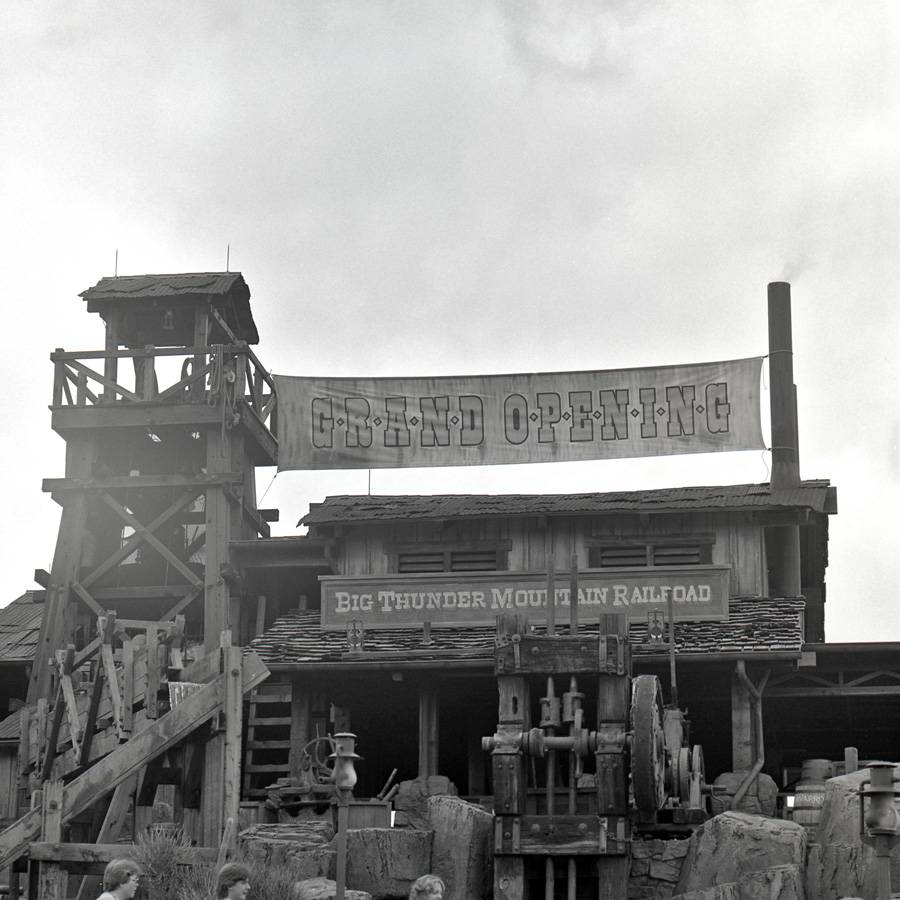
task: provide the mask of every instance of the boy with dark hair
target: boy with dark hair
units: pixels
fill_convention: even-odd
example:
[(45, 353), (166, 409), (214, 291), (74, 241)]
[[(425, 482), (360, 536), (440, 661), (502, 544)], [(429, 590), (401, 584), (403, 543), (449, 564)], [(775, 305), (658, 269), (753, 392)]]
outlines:
[(250, 871), (245, 865), (238, 863), (225, 863), (218, 872), (217, 879), (216, 896), (217, 900), (246, 900), (250, 887)]

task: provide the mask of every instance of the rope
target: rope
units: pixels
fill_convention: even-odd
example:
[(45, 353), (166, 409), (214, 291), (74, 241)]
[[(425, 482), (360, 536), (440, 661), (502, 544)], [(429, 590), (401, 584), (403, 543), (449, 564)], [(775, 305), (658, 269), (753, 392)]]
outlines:
[(259, 506), (262, 503), (272, 486), (279, 473), (280, 472), (276, 471), (264, 492), (257, 502)]

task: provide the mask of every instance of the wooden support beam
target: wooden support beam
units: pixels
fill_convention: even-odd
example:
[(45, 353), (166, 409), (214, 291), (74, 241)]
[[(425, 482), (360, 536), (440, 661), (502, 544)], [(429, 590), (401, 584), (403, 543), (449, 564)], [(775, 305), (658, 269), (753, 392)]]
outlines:
[(123, 703), (111, 645), (105, 640), (101, 647), (100, 653), (105, 679), (108, 689), (116, 732), (120, 739), (124, 738), (123, 731)]
[[(33, 859), (41, 861), (49, 860), (56, 861), (71, 867), (96, 864), (102, 867), (115, 858), (129, 858), (134, 851), (131, 845), (115, 843), (76, 843), (42, 842), (37, 841), (30, 844), (29, 854)], [(198, 862), (214, 863), (218, 856), (218, 847), (190, 846), (175, 849), (176, 863), (180, 865), (191, 865)]]
[(158, 641), (158, 632), (155, 624), (149, 624), (146, 630), (147, 668), (147, 686), (144, 703), (148, 718), (155, 719), (158, 715), (158, 694), (161, 682), (161, 674), (159, 664)]
[(106, 612), (89, 592), (78, 582), (74, 581), (70, 586), (73, 592), (96, 616), (104, 616)]
[(104, 492), (114, 490), (143, 490), (155, 488), (192, 488), (203, 489), (215, 485), (241, 483), (243, 479), (241, 474), (236, 472), (220, 472), (216, 474), (179, 475), (168, 474), (138, 475), (133, 476), (123, 475), (100, 477), (81, 477), (47, 478), (42, 481), (42, 489), (45, 493), (92, 492)]
[[(96, 844), (86, 845), (92, 847), (115, 841), (119, 837), (136, 790), (137, 776), (135, 775), (119, 784), (113, 791), (97, 836)], [(88, 876), (82, 879), (75, 900), (89, 900), (97, 895), (102, 884), (97, 877)], [(78, 855), (80, 861), (84, 856), (83, 852), (78, 852), (83, 845), (68, 844), (56, 849), (57, 859), (64, 858), (63, 854)], [(30, 853), (34, 859), (36, 845), (32, 845)]]
[(732, 733), (732, 770), (736, 772), (751, 770), (755, 759), (753, 735), (753, 720), (750, 695), (746, 688), (733, 673), (731, 683)]
[[(118, 549), (81, 581), (83, 587), (88, 588), (137, 549), (144, 540), (144, 536), (136, 532)], [(165, 510), (161, 513), (145, 528), (141, 526), (145, 532), (153, 532), (179, 511), (192, 503), (196, 496), (188, 492), (180, 497)], [(198, 580), (192, 571), (189, 583), (195, 586)]]
[[(44, 841), (59, 842), (62, 837), (63, 785), (61, 780), (46, 781), (43, 788), (41, 834)], [(39, 874), (39, 900), (63, 900), (66, 896), (67, 872), (55, 862), (37, 863), (40, 867)]]
[[(119, 502), (108, 493), (101, 491), (100, 498), (129, 525), (134, 529), (135, 535), (139, 535), (145, 542), (149, 544), (174, 568), (191, 584), (198, 584), (199, 580), (192, 570), (153, 533), (156, 529), (147, 528)], [(189, 502), (193, 502), (193, 496)], [(172, 517), (167, 515), (166, 519)]]
[(289, 766), (290, 776), (295, 779), (300, 777), (302, 753), (304, 747), (310, 738), (310, 714), (311, 710), (310, 695), (299, 679), (295, 678), (291, 685), (291, 714), (290, 737)]
[(419, 690), (418, 778), (424, 778), (438, 774), (439, 758), (438, 708), (438, 692), (436, 688), (430, 685), (422, 685)]
[(224, 783), (223, 814), (226, 823), (231, 821), (233, 827), (238, 820), (240, 801), (241, 751), (243, 698), (242, 685), (242, 651), (240, 647), (229, 646), (223, 649), (225, 689), (224, 708), (225, 724), (224, 747), (224, 770), (222, 775)]
[(134, 642), (130, 640), (124, 640), (122, 646), (123, 698), (124, 696), (122, 729), (124, 734), (130, 734), (133, 729), (133, 701), (135, 690), (135, 665)]
[[(68, 585), (77, 580), (78, 570), (82, 563), (82, 545), (87, 529), (87, 508), (85, 496), (75, 496), (67, 499), (63, 509), (51, 571), (50, 585), (47, 591), (40, 631), (28, 688), (27, 703), (32, 706), (39, 698), (48, 696), (51, 674), (49, 664), (57, 650), (65, 644), (69, 599)], [(66, 451), (66, 471), (68, 477), (81, 478), (90, 476), (96, 451), (92, 438), (79, 436), (68, 439)]]
[(69, 736), (74, 754), (80, 756), (83, 735), (80, 723), (76, 699), (70, 675), (64, 672), (60, 677), (60, 683), (63, 705), (64, 705), (69, 728)]
[[(56, 754), (56, 749), (64, 712), (64, 702), (62, 698), (62, 689), (58, 684), (53, 709), (53, 717), (51, 723), (50, 732), (41, 748), (43, 764), (41, 771), (41, 781), (47, 781), (51, 776)], [(39, 729), (42, 733), (46, 722), (41, 716), (37, 723)]]

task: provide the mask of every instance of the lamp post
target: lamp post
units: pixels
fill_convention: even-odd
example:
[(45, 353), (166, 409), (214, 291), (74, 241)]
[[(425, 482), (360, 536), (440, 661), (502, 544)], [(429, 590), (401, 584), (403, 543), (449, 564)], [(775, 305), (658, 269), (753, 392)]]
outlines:
[(338, 804), (336, 882), (335, 900), (344, 900), (346, 885), (347, 853), (347, 835), (349, 812), (349, 803), (353, 788), (357, 782), (357, 775), (354, 765), (354, 761), (361, 758), (355, 751), (356, 734), (346, 732), (334, 734), (335, 750), (331, 757), (335, 760), (332, 778), (338, 792)]
[[(891, 900), (891, 880), (890, 861), (891, 849), (900, 836), (900, 813), (895, 804), (895, 799), (900, 793), (894, 788), (893, 763), (878, 762), (869, 764), (870, 778), (863, 781), (860, 786), (860, 831), (862, 840), (875, 849), (877, 872), (877, 900)], [(869, 798), (868, 808), (865, 798)]]

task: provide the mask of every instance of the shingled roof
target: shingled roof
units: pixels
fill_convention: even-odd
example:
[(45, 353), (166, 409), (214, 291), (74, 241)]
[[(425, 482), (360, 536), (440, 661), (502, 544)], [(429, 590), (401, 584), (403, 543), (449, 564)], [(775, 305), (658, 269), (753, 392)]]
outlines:
[(440, 519), (505, 516), (579, 515), (618, 512), (640, 513), (800, 507), (823, 513), (836, 513), (836, 495), (828, 480), (806, 480), (795, 488), (773, 493), (769, 483), (697, 487), (684, 487), (622, 492), (551, 495), (411, 495), (391, 496), (348, 495), (327, 497), (323, 503), (312, 505), (299, 524), (314, 525), (417, 519)]
[(32, 662), (36, 651), (44, 608), (44, 591), (28, 591), (0, 610), (0, 664), (23, 664)]
[[(423, 632), (410, 629), (373, 629), (365, 633), (365, 650), (361, 653), (348, 654), (347, 639), (343, 632), (321, 631), (319, 613), (293, 612), (278, 619), (270, 629), (252, 641), (250, 645), (270, 668), (281, 669), (324, 665), (354, 667), (387, 655), (399, 665), (413, 661), (480, 661), (489, 667), (493, 662), (495, 626), (446, 627), (432, 626), (431, 644), (423, 645)], [(805, 600), (798, 599), (731, 599), (728, 621), (675, 622), (676, 652), (681, 656), (700, 657), (712, 654), (732, 654), (736, 656), (775, 655), (791, 658), (799, 657), (803, 639), (803, 615)], [(667, 651), (648, 643), (646, 622), (631, 623), (629, 635), (635, 657), (658, 655)], [(581, 625), (582, 634), (597, 634), (597, 625)], [(539, 624), (533, 628), (537, 634), (545, 633), (545, 625)]]
[(249, 301), (250, 291), (240, 272), (212, 272), (206, 273), (154, 274), (127, 276), (105, 277), (79, 295), (87, 302), (89, 311), (101, 311), (110, 303), (115, 301), (148, 299), (174, 301), (197, 297), (203, 297), (219, 300), (213, 305), (222, 306), (226, 303), (232, 304), (242, 338), (253, 345), (259, 342), (259, 336), (251, 313)]

